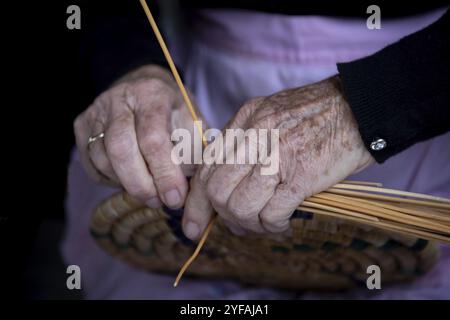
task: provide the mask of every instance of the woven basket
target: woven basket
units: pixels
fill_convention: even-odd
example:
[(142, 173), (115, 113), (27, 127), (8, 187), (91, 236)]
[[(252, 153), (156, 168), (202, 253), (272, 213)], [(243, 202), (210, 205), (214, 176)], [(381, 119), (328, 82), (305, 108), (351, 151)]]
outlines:
[[(380, 265), (383, 284), (394, 282), (410, 280), (424, 273), (438, 260), (438, 248), (433, 242), (397, 234), (322, 216), (296, 211), (292, 217), (290, 230), (282, 234), (274, 235), (255, 235), (237, 236), (231, 233), (220, 220), (215, 224), (203, 250), (187, 272), (192, 276), (218, 278), (231, 278), (247, 284), (260, 285), (296, 290), (311, 289), (333, 290), (349, 288), (359, 285), (365, 285), (368, 276), (366, 272), (368, 265)], [(151, 209), (138, 202), (125, 193), (118, 193), (107, 199), (96, 208), (92, 218), (91, 231), (97, 242), (104, 250), (134, 266), (153, 272), (176, 274), (195, 249), (195, 244), (184, 236), (181, 229), (181, 220), (182, 210)]]

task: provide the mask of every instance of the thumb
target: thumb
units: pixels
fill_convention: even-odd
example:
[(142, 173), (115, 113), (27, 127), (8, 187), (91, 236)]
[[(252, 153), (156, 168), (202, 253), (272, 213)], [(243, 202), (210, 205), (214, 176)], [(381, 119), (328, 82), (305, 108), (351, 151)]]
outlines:
[(185, 204), (184, 213), (182, 221), (183, 231), (188, 239), (195, 240), (199, 239), (201, 235), (207, 226), (214, 213), (214, 210), (210, 202), (206, 197), (205, 186), (201, 182), (199, 176), (199, 169), (193, 178), (192, 177), (190, 190)]

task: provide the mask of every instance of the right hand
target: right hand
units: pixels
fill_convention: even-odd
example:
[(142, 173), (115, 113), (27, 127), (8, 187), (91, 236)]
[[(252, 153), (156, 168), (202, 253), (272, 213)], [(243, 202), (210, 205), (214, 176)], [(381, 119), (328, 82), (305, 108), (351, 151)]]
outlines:
[[(163, 203), (172, 208), (178, 208), (183, 206), (188, 190), (188, 185), (185, 175), (191, 172), (184, 172), (181, 167), (171, 161), (172, 143), (170, 137), (172, 130), (180, 127), (193, 131), (193, 123), (173, 78), (168, 71), (158, 66), (145, 66), (125, 76), (104, 92), (82, 113), (75, 119), (74, 126), (77, 146), (81, 156), (82, 163), (89, 176), (98, 182), (122, 185), (129, 194), (154, 208), (160, 207)], [(88, 137), (97, 135), (104, 131), (104, 138), (95, 141), (88, 146)], [(189, 171), (193, 168), (182, 168)]]

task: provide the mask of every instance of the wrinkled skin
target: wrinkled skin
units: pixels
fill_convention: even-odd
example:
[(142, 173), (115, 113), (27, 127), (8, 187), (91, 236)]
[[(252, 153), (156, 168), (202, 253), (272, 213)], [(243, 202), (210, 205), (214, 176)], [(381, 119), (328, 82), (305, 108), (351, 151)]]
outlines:
[[(201, 165), (191, 181), (191, 188), (188, 195), (188, 186), (185, 176), (193, 173), (193, 166), (178, 166), (171, 161), (172, 142), (169, 137), (174, 129), (183, 128), (193, 131), (194, 125), (173, 78), (166, 70), (156, 66), (145, 66), (126, 75), (98, 97), (88, 109), (77, 117), (74, 123), (76, 141), (82, 162), (87, 172), (94, 180), (111, 185), (120, 185), (130, 194), (153, 208), (160, 207), (163, 203), (174, 209), (185, 205), (183, 227), (186, 235), (193, 240), (198, 239), (213, 214), (214, 210), (222, 217), (233, 232), (240, 234), (249, 230), (255, 232), (282, 232), (288, 228), (290, 215), (305, 198), (326, 189), (355, 172), (369, 165), (374, 161), (361, 140), (356, 123), (342, 92), (339, 77), (333, 77), (312, 85), (283, 91), (267, 97), (255, 98), (244, 104), (226, 128), (280, 129), (280, 162), (278, 174), (261, 176), (260, 165)], [(101, 132), (106, 133), (104, 138), (87, 145), (88, 137), (97, 135)]]
[(227, 164), (203, 165), (197, 172), (191, 182), (191, 189), (186, 201), (183, 227), (187, 236), (192, 239), (198, 239), (213, 214), (214, 210), (222, 217), (233, 232), (240, 234), (249, 230), (255, 232), (282, 232), (289, 228), (289, 219), (295, 209), (305, 198), (322, 191), (369, 165), (374, 161), (364, 145), (358, 131), (357, 124), (343, 95), (339, 78), (335, 76), (315, 84), (299, 88), (285, 90), (267, 97), (253, 99), (242, 106), (238, 113), (228, 126), (230, 128), (253, 128), (280, 129), (280, 164), (278, 174), (261, 176), (260, 165), (235, 165)]
[[(94, 180), (111, 185), (121, 185), (130, 194), (154, 208), (162, 206), (162, 201), (171, 208), (178, 208), (183, 205), (188, 191), (188, 185), (185, 175), (190, 173), (193, 168), (176, 166), (171, 160), (170, 154), (173, 146), (169, 136), (175, 128), (184, 128), (193, 131), (193, 122), (180, 94), (175, 82), (168, 71), (158, 66), (145, 66), (126, 75), (99, 96), (88, 109), (77, 117), (74, 123), (76, 142), (84, 168)], [(94, 136), (102, 132), (106, 133), (105, 137), (88, 145), (87, 143), (89, 136)]]

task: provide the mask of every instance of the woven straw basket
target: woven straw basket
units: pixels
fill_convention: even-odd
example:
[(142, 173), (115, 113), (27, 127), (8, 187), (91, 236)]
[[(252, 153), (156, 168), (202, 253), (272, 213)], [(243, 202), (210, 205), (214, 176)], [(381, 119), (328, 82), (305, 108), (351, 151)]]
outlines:
[[(187, 272), (190, 276), (217, 278), (231, 278), (247, 284), (261, 285), (295, 290), (312, 289), (333, 290), (349, 288), (359, 285), (364, 285), (368, 276), (367, 267), (374, 264), (380, 266), (383, 284), (410, 280), (424, 273), (438, 260), (438, 247), (432, 242), (351, 223), (342, 220), (296, 211), (291, 220), (291, 227), (289, 231), (276, 235), (255, 235), (237, 236), (231, 233), (219, 219), (214, 226), (203, 250)], [(118, 193), (107, 199), (96, 208), (92, 218), (91, 231), (97, 242), (107, 252), (137, 267), (153, 272), (176, 274), (195, 249), (195, 244), (183, 236), (180, 220), (183, 210), (151, 209), (138, 202), (125, 193)]]

